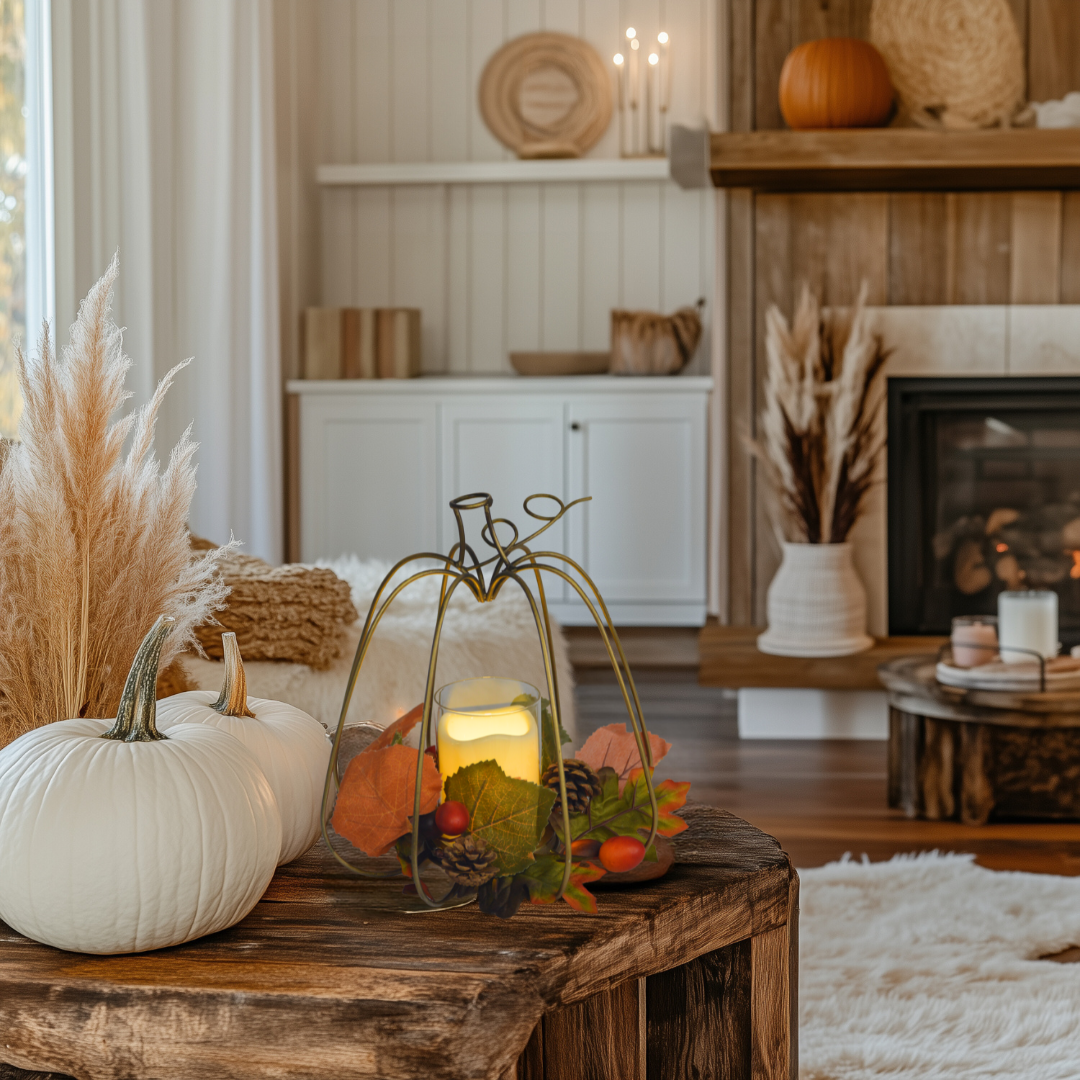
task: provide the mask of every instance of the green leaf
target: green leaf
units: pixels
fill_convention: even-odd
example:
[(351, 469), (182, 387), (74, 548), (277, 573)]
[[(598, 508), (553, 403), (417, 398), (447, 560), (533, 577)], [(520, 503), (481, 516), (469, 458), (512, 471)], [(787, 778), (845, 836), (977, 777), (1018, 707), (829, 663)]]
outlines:
[[(528, 884), (532, 904), (553, 903), (562, 881), (565, 863), (561, 858), (552, 854), (546, 854), (538, 858), (518, 876)], [(580, 862), (574, 861), (570, 882), (563, 897), (569, 905), (577, 910), (596, 914), (597, 908), (595, 897), (583, 886), (605, 875), (606, 870), (591, 861)]]
[(527, 781), (509, 778), (493, 760), (471, 764), (459, 770), (446, 781), (446, 799), (462, 802), (470, 812), (470, 833), (485, 841), (497, 854), (497, 866), (502, 876), (512, 876), (527, 866), (544, 833), (556, 796), (554, 792)]
[[(557, 760), (557, 750), (554, 719), (549, 699), (542, 698), (541, 705), (542, 750), (541, 767), (541, 774)], [(559, 723), (559, 743), (564, 745), (572, 742), (572, 738)]]

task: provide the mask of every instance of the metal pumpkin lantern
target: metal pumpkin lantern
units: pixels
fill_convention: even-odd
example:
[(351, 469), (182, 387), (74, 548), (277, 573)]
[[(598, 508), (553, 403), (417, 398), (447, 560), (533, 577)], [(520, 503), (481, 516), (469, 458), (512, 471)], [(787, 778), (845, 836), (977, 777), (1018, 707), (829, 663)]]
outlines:
[[(535, 494), (524, 501), (524, 512), (540, 526), (523, 539), (512, 520), (492, 517), (492, 496), (478, 492), (451, 500), (458, 537), (449, 554), (417, 553), (399, 561), (382, 580), (368, 611), (345, 691), (324, 788), (322, 812), (322, 835), (341, 866), (364, 877), (387, 878), (397, 873), (358, 865), (333, 847), (329, 829), (338, 778), (338, 763), (346, 717), (356, 682), (380, 622), (396, 598), (411, 585), (429, 577), (441, 578), (422, 708), (414, 709), (420, 724), (419, 753), (382, 737), (380, 749), (415, 754), (415, 784), (409, 776), (411, 829), (395, 841), (400, 861), (425, 909), (458, 906), (475, 898), (477, 890), (465, 872), (442, 897), (435, 897), (420, 876), (428, 841), (422, 835), (422, 818), (430, 819), (433, 791), (429, 747), (436, 746), (440, 756), (438, 793), (444, 800), (462, 787), (472, 770), (496, 770), (501, 781), (513, 786), (519, 812), (536, 817), (538, 845), (542, 831), (548, 847), (523, 852), (530, 871), (541, 864), (548, 875), (546, 899), (561, 898), (570, 884), (575, 865), (571, 851), (571, 808), (561, 743), (560, 690), (553, 658), (553, 634), (544, 585), (545, 574), (567, 582), (582, 600), (600, 632), (623, 697), (642, 767), (638, 788), (637, 822), (647, 850), (656, 840), (660, 813), (652, 777), (653, 756), (640, 701), (620, 640), (599, 590), (584, 569), (568, 556), (552, 551), (533, 551), (533, 542), (584, 498), (567, 503), (553, 495)], [(546, 683), (544, 699), (535, 688), (498, 674), (436, 688), (436, 670), (444, 622), (453, 596), (462, 587), (480, 604), (493, 602), (508, 583), (522, 590), (534, 619)], [(482, 869), (500, 856), (478, 845), (458, 844), (454, 856), (459, 863), (472, 860)], [(482, 512), (481, 541), (490, 553), (482, 559), (467, 539), (463, 513)], [(504, 889), (528, 890), (504, 861)], [(539, 783), (544, 762), (549, 765), (550, 791)], [(554, 505), (551, 515), (534, 508), (541, 499)], [(561, 843), (565, 849), (560, 862), (551, 855)], [(402, 801), (400, 781), (395, 796)]]

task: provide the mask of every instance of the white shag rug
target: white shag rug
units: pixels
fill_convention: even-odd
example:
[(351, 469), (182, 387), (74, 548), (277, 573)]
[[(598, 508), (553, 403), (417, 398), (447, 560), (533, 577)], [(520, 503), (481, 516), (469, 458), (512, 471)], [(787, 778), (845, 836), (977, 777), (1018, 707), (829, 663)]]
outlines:
[[(462, 679), (489, 675), (519, 678), (546, 692), (546, 681), (533, 613), (520, 589), (507, 585), (496, 600), (480, 606), (462, 586), (456, 591), (444, 622), (435, 687)], [(415, 583), (399, 595), (380, 622), (357, 681), (346, 723), (370, 721), (386, 725), (423, 700), (440, 583), (432, 576)], [(319, 563), (349, 582), (360, 619), (350, 627), (344, 653), (328, 670), (316, 671), (305, 665), (278, 661), (245, 662), (249, 695), (283, 701), (305, 710), (333, 730), (337, 724), (346, 684), (365, 618), (378, 587), (392, 565), (375, 560), (361, 560), (353, 556)], [(572, 736), (576, 734), (572, 671), (562, 631), (553, 621), (555, 663), (563, 711), (562, 724)], [(219, 690), (222, 678), (222, 663), (185, 656), (184, 665), (198, 689)]]
[(897, 857), (886, 863), (844, 861), (801, 872), (800, 1080), (973, 1080), (992, 1077), (1014, 1080), (1076, 1080), (1080, 1075), (1080, 964), (1038, 960), (1080, 943), (1080, 878), (985, 870), (969, 856), (934, 853)]

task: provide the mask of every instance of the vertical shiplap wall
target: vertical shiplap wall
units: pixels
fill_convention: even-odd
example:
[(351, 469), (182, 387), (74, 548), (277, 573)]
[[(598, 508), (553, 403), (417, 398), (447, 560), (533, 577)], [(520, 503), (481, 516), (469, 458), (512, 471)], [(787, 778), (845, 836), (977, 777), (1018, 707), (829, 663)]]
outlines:
[[(606, 349), (612, 306), (667, 311), (712, 296), (715, 198), (710, 191), (683, 192), (670, 182), (447, 185), (321, 189), (321, 301), (326, 305), (417, 306), (423, 310), (423, 367), (427, 372), (508, 372), (507, 353), (514, 350)], [(672, 121), (715, 124), (715, 0), (320, 0), (318, 54), (320, 163), (502, 160), (513, 156), (487, 131), (476, 104), (479, 77), (490, 55), (508, 39), (536, 30), (555, 30), (585, 37), (606, 60), (622, 46), (624, 27), (634, 25), (648, 44), (662, 27), (673, 36)], [(617, 120), (588, 156), (618, 157)], [(693, 368), (709, 370), (708, 328)]]

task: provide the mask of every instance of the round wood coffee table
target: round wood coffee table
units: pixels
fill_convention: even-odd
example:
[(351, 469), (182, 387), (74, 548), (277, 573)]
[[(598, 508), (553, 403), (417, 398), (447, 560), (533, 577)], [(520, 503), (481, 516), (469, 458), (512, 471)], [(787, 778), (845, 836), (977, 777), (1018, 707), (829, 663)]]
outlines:
[(263, 1080), (353, 1080), (357, 1078), (447, 1080), (631, 1080), (675, 1080), (690, 1076), (793, 1080), (796, 1076), (798, 877), (776, 841), (729, 813), (690, 804), (682, 812), (692, 827), (674, 840), (677, 862), (667, 876), (649, 884), (598, 891), (600, 914), (582, 916), (565, 905), (525, 906), (507, 922), (468, 908), (414, 915), (391, 909), (402, 882), (359, 881), (338, 867), (323, 844), (278, 872), (262, 901), (236, 928), (178, 947), (135, 956), (99, 957), (65, 953), (27, 940), (0, 923), (0, 1058), (0, 1078), (25, 1077), (18, 1069), (50, 1070), (84, 1080)]
[(991, 818), (1080, 819), (1080, 691), (1012, 692), (961, 689), (937, 683), (935, 655), (900, 658), (878, 667), (880, 679), (886, 688), (890, 712), (888, 805), (902, 809), (910, 818), (957, 819), (968, 824), (984, 824)]

